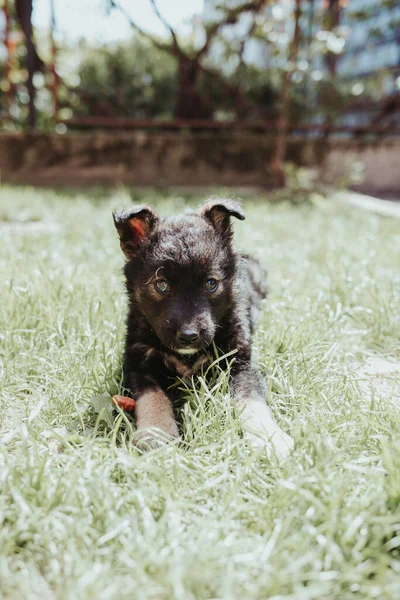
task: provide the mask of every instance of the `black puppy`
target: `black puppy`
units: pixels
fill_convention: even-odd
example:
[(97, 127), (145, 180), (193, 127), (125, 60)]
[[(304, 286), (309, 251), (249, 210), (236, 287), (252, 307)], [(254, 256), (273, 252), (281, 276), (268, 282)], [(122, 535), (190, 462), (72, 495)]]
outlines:
[(213, 342), (224, 354), (236, 349), (235, 360), (231, 370), (231, 392), (240, 412), (245, 437), (259, 444), (264, 444), (282, 458), (292, 449), (293, 442), (274, 421), (265, 401), (266, 389), (263, 379), (251, 361), (251, 334), (260, 301), (265, 294), (263, 286), (265, 275), (256, 261), (235, 253), (232, 244), (231, 216), (241, 220), (245, 218), (239, 203), (229, 200), (211, 199), (195, 213), (161, 219), (148, 205), (134, 206), (113, 214), (121, 245), (127, 261), (124, 269), (129, 302), (126, 342), (123, 367), (125, 387), (136, 400), (137, 440), (140, 445), (151, 444), (160, 438), (160, 430), (168, 436), (178, 437), (178, 430), (174, 414), (170, 388), (171, 377), (191, 375), (204, 367), (209, 359), (208, 348)]

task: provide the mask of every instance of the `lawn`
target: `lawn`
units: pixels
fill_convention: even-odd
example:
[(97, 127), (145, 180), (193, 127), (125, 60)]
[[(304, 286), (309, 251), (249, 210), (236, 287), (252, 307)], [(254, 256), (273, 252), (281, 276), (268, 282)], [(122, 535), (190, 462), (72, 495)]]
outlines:
[[(212, 392), (182, 382), (188, 401), (182, 412), (184, 441), (140, 455), (129, 441), (133, 425), (124, 415), (111, 411), (110, 395), (118, 392), (126, 305), (121, 274), (123, 262), (110, 210), (130, 202), (126, 192), (79, 193), (2, 187), (0, 191), (0, 389), (0, 520), (0, 597), (10, 599), (236, 599), (400, 598), (400, 413), (393, 394), (373, 395), (359, 385), (358, 367), (371, 355), (400, 360), (400, 223), (327, 200), (295, 207), (286, 202), (273, 206), (258, 198), (244, 201), (247, 221), (235, 225), (237, 246), (258, 256), (269, 269), (269, 293), (254, 341), (255, 357), (269, 383), (269, 401), (282, 428), (295, 439), (295, 452), (282, 466), (244, 444), (226, 390), (226, 380), (220, 375)], [(146, 198), (164, 214), (180, 210), (197, 200), (148, 193)]]

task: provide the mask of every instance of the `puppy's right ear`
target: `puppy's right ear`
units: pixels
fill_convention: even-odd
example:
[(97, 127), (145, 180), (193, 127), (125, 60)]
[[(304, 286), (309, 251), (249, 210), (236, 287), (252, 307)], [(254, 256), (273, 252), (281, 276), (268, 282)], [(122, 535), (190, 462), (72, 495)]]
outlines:
[(158, 216), (148, 205), (135, 205), (129, 208), (113, 212), (114, 223), (119, 235), (121, 248), (128, 260), (132, 258), (143, 243), (148, 239), (158, 220)]

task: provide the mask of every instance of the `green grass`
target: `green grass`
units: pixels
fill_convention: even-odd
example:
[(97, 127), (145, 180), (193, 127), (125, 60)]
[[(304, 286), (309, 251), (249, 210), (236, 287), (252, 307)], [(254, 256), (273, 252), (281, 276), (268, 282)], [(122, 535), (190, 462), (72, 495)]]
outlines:
[[(264, 307), (255, 342), (255, 356), (269, 382), (269, 401), (281, 426), (295, 438), (295, 452), (282, 467), (244, 445), (227, 394), (223, 376), (212, 394), (204, 388), (189, 392), (183, 415), (184, 442), (140, 455), (129, 442), (132, 423), (122, 415), (107, 410), (110, 395), (118, 391), (126, 306), (120, 269), (123, 263), (111, 217), (111, 208), (128, 202), (126, 198), (111, 193), (93, 196), (2, 187), (0, 191), (0, 434), (0, 589), (2, 598), (85, 599), (245, 599), (400, 598), (400, 414), (389, 398), (368, 398), (359, 391), (355, 367), (368, 353), (400, 359), (400, 237), (398, 223), (327, 201), (315, 206), (268, 205), (258, 198), (244, 203), (248, 219), (236, 226), (238, 247), (258, 256), (269, 269), (270, 298)], [(149, 194), (147, 199), (165, 213), (181, 210), (189, 201)]]

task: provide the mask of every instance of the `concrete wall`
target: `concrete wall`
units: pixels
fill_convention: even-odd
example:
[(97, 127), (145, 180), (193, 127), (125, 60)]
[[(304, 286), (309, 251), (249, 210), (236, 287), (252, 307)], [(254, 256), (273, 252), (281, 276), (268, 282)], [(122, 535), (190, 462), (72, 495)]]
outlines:
[[(275, 184), (269, 168), (274, 148), (274, 138), (269, 134), (241, 132), (139, 132), (115, 132), (72, 133), (65, 135), (45, 134), (21, 135), (0, 133), (0, 176), (3, 181), (41, 185), (111, 185), (121, 183), (129, 185), (190, 186), (267, 186)], [(289, 140), (288, 160), (303, 166), (317, 166), (326, 180), (333, 182), (347, 174), (353, 161), (365, 161), (365, 186), (371, 191), (380, 190), (400, 190), (400, 140), (367, 141), (341, 140), (332, 140), (328, 143), (321, 140), (309, 140), (294, 136)]]
[(363, 183), (352, 187), (373, 194), (395, 195), (400, 199), (400, 138), (388, 138), (368, 141), (364, 140), (332, 141), (323, 163), (323, 168), (327, 178), (333, 182), (347, 172), (352, 165), (357, 162), (363, 165)]

